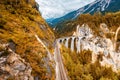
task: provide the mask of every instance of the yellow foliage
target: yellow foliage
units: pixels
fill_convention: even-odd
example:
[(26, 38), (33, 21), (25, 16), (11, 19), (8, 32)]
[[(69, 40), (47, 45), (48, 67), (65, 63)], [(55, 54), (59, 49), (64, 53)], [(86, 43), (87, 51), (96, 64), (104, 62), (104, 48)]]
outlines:
[[(77, 19), (69, 21), (67, 21), (60, 23), (57, 24), (57, 27), (61, 29), (58, 29), (56, 33), (58, 33), (57, 37), (66, 36), (72, 35), (75, 30), (76, 30), (76, 26), (79, 25), (81, 25), (85, 23), (89, 25), (89, 26), (94, 32), (94, 34), (99, 35), (100, 25), (100, 23), (104, 23), (107, 24), (109, 29), (115, 32), (116, 30), (120, 25), (120, 11), (119, 11), (115, 13), (107, 13), (104, 15), (103, 15), (99, 13), (93, 14), (95, 15), (85, 14), (81, 14)], [(120, 40), (120, 35), (119, 38)]]
[(63, 61), (66, 69), (67, 69), (68, 73), (68, 77), (69, 76), (71, 80), (119, 80), (120, 78), (120, 77), (119, 73), (116, 73), (112, 71), (112, 68), (104, 67), (101, 66), (99, 62), (99, 60), (94, 63), (95, 64), (91, 63), (91, 56), (92, 52), (88, 50), (86, 50), (88, 51), (84, 50), (77, 54), (77, 53), (69, 51), (71, 50), (69, 49), (68, 49), (63, 46), (62, 45), (61, 52), (63, 57)]
[[(48, 26), (45, 21), (41, 16), (39, 12), (37, 10), (37, 6), (35, 0), (1, 0), (0, 3), (0, 42), (5, 43), (9, 43), (7, 42), (13, 41), (14, 42), (16, 46), (16, 50), (15, 50), (17, 54), (18, 54), (28, 62), (29, 62), (33, 69), (33, 72), (32, 72), (34, 76), (39, 76), (42, 80), (46, 80), (46, 74), (47, 72), (44, 65), (45, 64), (42, 60), (46, 55), (46, 51), (42, 45), (37, 41), (34, 35), (37, 34), (41, 39), (42, 40), (47, 43), (48, 47), (52, 47), (51, 44), (53, 43), (54, 39), (54, 35), (50, 28)], [(40, 27), (43, 25), (44, 25), (44, 30)]]

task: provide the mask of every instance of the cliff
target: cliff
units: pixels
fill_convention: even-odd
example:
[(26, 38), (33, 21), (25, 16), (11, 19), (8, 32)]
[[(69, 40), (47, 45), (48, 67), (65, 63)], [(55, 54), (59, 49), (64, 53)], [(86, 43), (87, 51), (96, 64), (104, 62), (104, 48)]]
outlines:
[(29, 63), (32, 68), (32, 76), (36, 76), (41, 78), (42, 80), (47, 78), (50, 76), (48, 75), (46, 76), (47, 72), (48, 73), (46, 68), (45, 67), (45, 61), (42, 59), (45, 58), (47, 56), (47, 52), (43, 45), (39, 43), (35, 37), (35, 35), (38, 35), (39, 39), (40, 38), (50, 51), (52, 51), (52, 44), (54, 40), (55, 39), (54, 34), (45, 21), (41, 16), (38, 10), (38, 4), (33, 0), (1, 0), (0, 3), (0, 43), (3, 44), (9, 44), (9, 48), (11, 49), (17, 54), (21, 56), (21, 58), (25, 59), (26, 62)]

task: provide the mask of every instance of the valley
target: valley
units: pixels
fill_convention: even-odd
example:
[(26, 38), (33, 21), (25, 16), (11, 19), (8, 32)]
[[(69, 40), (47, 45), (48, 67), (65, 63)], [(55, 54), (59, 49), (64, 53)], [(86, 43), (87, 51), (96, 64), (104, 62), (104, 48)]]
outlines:
[(44, 20), (39, 10), (40, 5), (34, 0), (1, 0), (0, 3), (0, 80), (120, 80), (120, 15), (119, 6), (111, 8), (114, 3), (117, 3), (118, 6), (120, 1), (116, 0), (97, 0), (79, 9), (69, 13), (62, 17), (54, 19)]

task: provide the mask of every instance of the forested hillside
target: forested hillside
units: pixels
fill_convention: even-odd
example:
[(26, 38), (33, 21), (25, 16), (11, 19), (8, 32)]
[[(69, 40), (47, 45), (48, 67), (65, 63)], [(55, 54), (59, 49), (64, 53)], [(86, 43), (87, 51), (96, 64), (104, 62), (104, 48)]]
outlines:
[[(38, 10), (39, 6), (35, 1), (36, 0), (1, 0), (0, 3), (0, 44), (11, 44), (11, 46), (8, 46), (14, 51), (24, 59), (25, 59), (26, 62), (30, 63), (30, 65), (32, 68), (32, 74), (34, 77), (38, 77), (42, 79), (43, 80), (45, 80), (51, 76), (48, 75), (47, 77), (46, 74), (48, 73), (46, 68), (45, 66), (46, 62), (42, 59), (45, 58), (47, 54), (47, 52), (41, 43), (39, 43), (35, 37), (35, 35), (38, 35), (39, 37), (48, 48), (52, 51), (52, 46), (55, 36), (54, 38), (54, 34), (52, 31), (46, 23), (44, 19), (41, 16)], [(15, 77), (13, 76), (12, 76), (13, 78)]]
[(72, 20), (64, 22), (57, 24), (56, 28), (54, 29), (56, 29), (56, 33), (58, 33), (59, 38), (60, 36), (64, 36), (67, 35), (65, 36), (72, 35), (74, 30), (75, 30), (77, 25), (81, 25), (85, 23), (86, 24), (88, 24), (91, 28), (91, 29), (95, 31), (95, 33), (96, 35), (99, 31), (100, 25), (101, 23), (105, 23), (109, 28), (110, 30), (115, 31), (116, 31), (117, 27), (119, 27), (120, 23), (120, 12), (115, 12), (117, 13), (107, 13), (104, 15), (103, 15), (99, 13), (93, 14), (95, 15), (85, 14), (81, 14), (76, 20)]

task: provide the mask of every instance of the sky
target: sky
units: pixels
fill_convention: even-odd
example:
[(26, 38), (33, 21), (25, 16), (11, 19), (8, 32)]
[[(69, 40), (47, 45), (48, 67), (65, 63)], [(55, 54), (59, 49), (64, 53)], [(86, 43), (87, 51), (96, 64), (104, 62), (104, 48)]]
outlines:
[(58, 18), (63, 16), (68, 13), (78, 9), (96, 0), (36, 0), (36, 1), (39, 5), (39, 11), (40, 11), (43, 18), (45, 19)]

